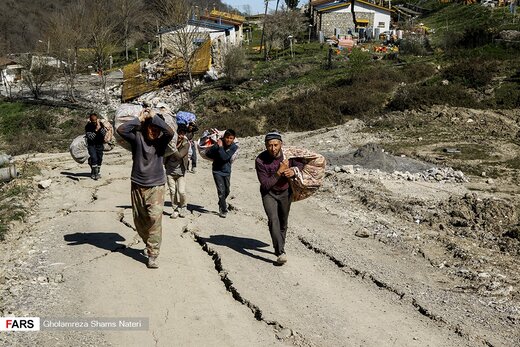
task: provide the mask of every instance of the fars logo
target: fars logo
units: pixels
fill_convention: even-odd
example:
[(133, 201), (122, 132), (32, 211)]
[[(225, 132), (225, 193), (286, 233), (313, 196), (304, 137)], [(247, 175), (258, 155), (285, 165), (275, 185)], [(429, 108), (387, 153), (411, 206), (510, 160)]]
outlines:
[(40, 317), (0, 317), (0, 331), (40, 331)]

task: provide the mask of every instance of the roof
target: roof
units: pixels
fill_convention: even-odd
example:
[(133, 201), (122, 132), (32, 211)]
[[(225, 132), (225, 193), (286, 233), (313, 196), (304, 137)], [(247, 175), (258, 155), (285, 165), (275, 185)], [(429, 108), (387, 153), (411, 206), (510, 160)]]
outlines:
[[(351, 4), (351, 0), (345, 0), (333, 1), (329, 1), (319, 4), (313, 6), (319, 12), (329, 12), (334, 11), (338, 9), (347, 7)], [(380, 6), (366, 1), (360, 0), (355, 0), (355, 4), (360, 4), (377, 9), (389, 12), (393, 12), (393, 10), (386, 7)]]
[(218, 17), (210, 15), (204, 15), (200, 16), (201, 19), (218, 23), (227, 24), (237, 26), (239, 26), (243, 24), (243, 22), (237, 21), (232, 20), (220, 17)]
[(236, 14), (225, 12), (224, 11), (212, 10), (209, 15), (209, 16), (217, 18), (219, 17), (226, 20), (235, 22), (242, 23), (246, 21), (246, 19), (244, 16)]
[[(200, 20), (195, 20), (191, 19), (193, 20), (188, 20), (187, 24), (197, 27), (200, 27), (212, 29), (216, 31), (224, 31), (234, 29), (233, 25), (224, 24), (220, 24), (208, 21)], [(175, 26), (166, 28), (162, 28), (159, 32), (159, 34), (163, 34), (178, 30), (186, 26), (187, 25), (179, 25)]]

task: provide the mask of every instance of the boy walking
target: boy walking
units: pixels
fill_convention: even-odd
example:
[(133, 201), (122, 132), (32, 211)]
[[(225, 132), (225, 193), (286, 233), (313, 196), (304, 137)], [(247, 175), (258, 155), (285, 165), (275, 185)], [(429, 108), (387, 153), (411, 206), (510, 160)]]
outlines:
[(207, 156), (213, 160), (212, 168), (213, 176), (217, 188), (219, 211), (219, 216), (222, 218), (226, 218), (228, 212), (226, 200), (230, 192), (231, 160), (238, 148), (238, 146), (234, 143), (236, 135), (235, 130), (229, 129), (224, 132), (223, 138), (218, 139), (217, 143), (210, 148), (207, 153)]
[(165, 166), (167, 178), (173, 212), (170, 216), (170, 218), (175, 218), (179, 217), (183, 218), (187, 215), (186, 182), (185, 174), (188, 166), (188, 152), (190, 147), (190, 143), (186, 137), (187, 130), (188, 130), (187, 126), (183, 124), (179, 124), (177, 131), (178, 135), (177, 142), (175, 146), (173, 154), (165, 158)]

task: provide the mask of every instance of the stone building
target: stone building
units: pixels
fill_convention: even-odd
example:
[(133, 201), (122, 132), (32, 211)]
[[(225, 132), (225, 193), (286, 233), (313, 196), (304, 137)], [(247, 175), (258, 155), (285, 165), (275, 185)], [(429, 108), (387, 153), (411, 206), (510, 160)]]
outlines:
[[(325, 37), (335, 36), (339, 37), (355, 32), (355, 27), (352, 16), (351, 9), (351, 0), (337, 1), (331, 1), (317, 0), (311, 2), (311, 12), (314, 20), (316, 32), (322, 32)], [(358, 26), (358, 33), (360, 30), (373, 37), (384, 31), (390, 30), (391, 14), (393, 9), (362, 0), (355, 0), (354, 5), (354, 9)]]

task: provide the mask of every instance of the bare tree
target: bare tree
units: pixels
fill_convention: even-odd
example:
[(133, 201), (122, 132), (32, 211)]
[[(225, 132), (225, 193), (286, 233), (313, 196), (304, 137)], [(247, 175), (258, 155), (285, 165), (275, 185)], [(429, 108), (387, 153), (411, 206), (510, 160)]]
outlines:
[(163, 39), (163, 43), (171, 55), (182, 60), (185, 72), (189, 78), (190, 86), (190, 91), (193, 87), (193, 79), (192, 72), (194, 57), (200, 43), (208, 38), (208, 34), (201, 31), (195, 22), (189, 23), (190, 6), (187, 0), (154, 0), (154, 4), (156, 8), (159, 22), (164, 27), (170, 28), (171, 32)]
[(80, 47), (85, 43), (84, 26), (83, 24), (86, 13), (85, 2), (75, 2), (50, 16), (49, 23), (49, 36), (52, 37), (53, 45), (53, 54), (64, 63), (59, 65), (59, 70), (65, 81), (67, 89), (67, 97), (71, 102), (76, 102), (75, 87), (78, 71), (78, 65), (82, 65), (80, 61), (82, 57), (78, 53)]
[(119, 15), (122, 27), (125, 50), (125, 57), (128, 62), (129, 58), (129, 40), (132, 34), (132, 32), (137, 26), (139, 22), (143, 17), (142, 14), (144, 9), (144, 5), (142, 0), (117, 0), (115, 5), (117, 12), (115, 13)]
[(305, 22), (305, 17), (300, 13), (296, 11), (280, 11), (270, 15), (265, 18), (266, 23), (265, 28), (265, 43), (267, 52), (276, 47), (284, 48), (289, 36), (295, 37), (300, 35), (305, 32), (306, 27)]
[(84, 20), (85, 27), (84, 32), (86, 36), (88, 46), (92, 51), (92, 59), (100, 78), (102, 88), (105, 95), (105, 102), (108, 103), (107, 78), (106, 71), (109, 65), (109, 58), (114, 51), (118, 43), (116, 31), (117, 23), (114, 19), (112, 13), (111, 3), (105, 0), (90, 0), (86, 6), (86, 16)]
[(21, 60), (21, 65), (25, 67), (22, 71), (22, 78), (23, 84), (27, 86), (33, 95), (35, 99), (39, 99), (42, 94), (42, 88), (44, 84), (52, 80), (56, 74), (56, 66), (59, 62), (43, 55), (42, 52), (34, 55), (25, 55)]

